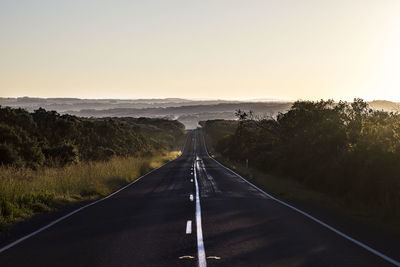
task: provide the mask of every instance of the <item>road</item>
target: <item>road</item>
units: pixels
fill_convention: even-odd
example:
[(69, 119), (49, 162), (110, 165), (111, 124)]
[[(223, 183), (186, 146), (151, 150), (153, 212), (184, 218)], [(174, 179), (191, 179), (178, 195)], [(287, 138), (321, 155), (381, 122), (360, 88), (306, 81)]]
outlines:
[(294, 210), (276, 201), (269, 196), (259, 191), (242, 179), (210, 158), (205, 148), (204, 141), (199, 131), (192, 131), (189, 135), (182, 155), (177, 159), (152, 172), (123, 190), (104, 200), (85, 208), (9, 248), (0, 253), (0, 266), (200, 266), (376, 266), (396, 266)]

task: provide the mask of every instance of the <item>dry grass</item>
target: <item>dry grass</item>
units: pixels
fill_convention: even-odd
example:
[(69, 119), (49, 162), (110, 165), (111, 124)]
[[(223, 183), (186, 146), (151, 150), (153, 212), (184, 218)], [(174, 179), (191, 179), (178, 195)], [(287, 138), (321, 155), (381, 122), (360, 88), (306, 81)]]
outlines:
[(107, 195), (153, 169), (178, 156), (180, 152), (170, 152), (162, 155), (151, 157), (130, 157), (124, 158), (116, 157), (106, 162), (88, 162), (71, 165), (61, 168), (45, 168), (37, 170), (25, 169), (21, 169), (10, 167), (0, 167), (0, 230), (5, 229), (13, 223), (26, 219), (37, 213), (43, 212), (59, 208), (72, 202), (94, 199)]

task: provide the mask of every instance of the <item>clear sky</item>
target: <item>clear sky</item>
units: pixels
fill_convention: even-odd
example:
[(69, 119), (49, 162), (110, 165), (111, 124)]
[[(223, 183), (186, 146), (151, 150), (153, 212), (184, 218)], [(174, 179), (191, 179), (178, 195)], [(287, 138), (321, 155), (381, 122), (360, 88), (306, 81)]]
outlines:
[(145, 0), (141, 1), (127, 0), (94, 1), (76, 0), (0, 0), (0, 96), (78, 97), (85, 98), (157, 98), (170, 97), (244, 99), (265, 98), (291, 99), (312, 99), (329, 98), (350, 100), (354, 97), (400, 101), (400, 0), (392, 0), (206, 0), (199, 1), (191, 0)]

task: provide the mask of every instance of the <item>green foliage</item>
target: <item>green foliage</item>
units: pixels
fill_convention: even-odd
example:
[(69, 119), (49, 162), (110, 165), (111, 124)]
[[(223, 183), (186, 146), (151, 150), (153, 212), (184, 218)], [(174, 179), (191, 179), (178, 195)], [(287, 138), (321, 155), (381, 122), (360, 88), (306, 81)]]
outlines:
[(0, 164), (21, 167), (37, 168), (41, 166), (61, 166), (82, 161), (105, 161), (114, 156), (121, 156), (150, 155), (155, 151), (176, 149), (182, 142), (184, 134), (184, 126), (180, 122), (163, 119), (133, 118), (81, 118), (69, 115), (61, 115), (54, 111), (46, 111), (43, 107), (30, 113), (22, 109), (0, 108)]
[(6, 144), (2, 143), (4, 144), (0, 144), (0, 164), (4, 164), (6, 165), (13, 164), (17, 164), (19, 161), (20, 160), (17, 153), (14, 148), (10, 145)]
[[(400, 180), (398, 175), (400, 171), (400, 115), (396, 113), (390, 113), (382, 111), (374, 111), (369, 108), (367, 103), (360, 99), (355, 99), (353, 103), (326, 101), (301, 101), (295, 102), (289, 111), (283, 114), (279, 114), (276, 119), (253, 120), (247, 116), (240, 116), (244, 111), (236, 112), (240, 120), (235, 122), (219, 121), (212, 121), (202, 122), (206, 135), (210, 140), (214, 139), (216, 151), (231, 161), (243, 162), (248, 159), (250, 165), (264, 171), (270, 171), (293, 178), (306, 186), (335, 197), (339, 197), (367, 205), (373, 209), (384, 211), (389, 217), (400, 216), (400, 197), (398, 193), (400, 188)], [(235, 129), (227, 127), (229, 123), (238, 125)]]
[(43, 151), (46, 156), (47, 160), (48, 158), (52, 164), (58, 166), (63, 166), (69, 163), (75, 163), (79, 161), (78, 149), (73, 145), (65, 144), (48, 148), (44, 148)]
[[(220, 120), (209, 120), (207, 121), (200, 121), (199, 124), (201, 126), (206, 130), (207, 135), (211, 137), (208, 141), (211, 142), (211, 146), (214, 147), (218, 145), (219, 147), (219, 151), (221, 151), (230, 147), (227, 145), (228, 141), (227, 139), (229, 139), (231, 134), (236, 130), (238, 126), (238, 122), (236, 121)], [(226, 139), (224, 144), (220, 139)], [(224, 154), (228, 154), (226, 150)]]

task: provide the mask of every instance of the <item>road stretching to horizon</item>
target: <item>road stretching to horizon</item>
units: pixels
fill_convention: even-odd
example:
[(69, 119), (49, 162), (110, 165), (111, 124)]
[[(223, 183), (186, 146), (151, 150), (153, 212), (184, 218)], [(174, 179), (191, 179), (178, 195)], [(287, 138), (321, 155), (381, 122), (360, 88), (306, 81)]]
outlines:
[(4, 249), (0, 252), (0, 266), (198, 266), (377, 266), (394, 266), (397, 262), (392, 263), (360, 246), (298, 212), (276, 201), (269, 195), (259, 191), (244, 180), (215, 161), (208, 154), (200, 131), (191, 131), (188, 136), (182, 155), (110, 197), (91, 205), (24, 240)]

